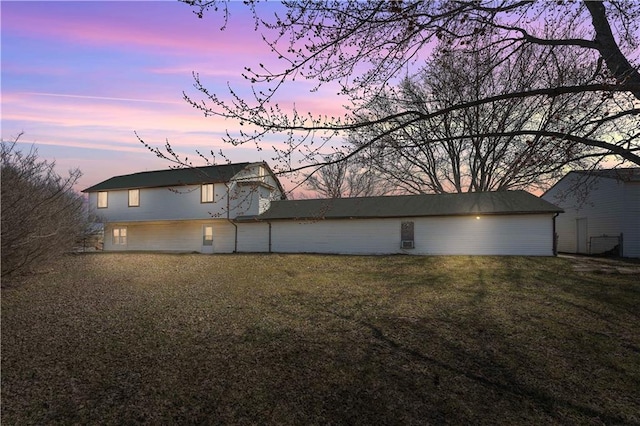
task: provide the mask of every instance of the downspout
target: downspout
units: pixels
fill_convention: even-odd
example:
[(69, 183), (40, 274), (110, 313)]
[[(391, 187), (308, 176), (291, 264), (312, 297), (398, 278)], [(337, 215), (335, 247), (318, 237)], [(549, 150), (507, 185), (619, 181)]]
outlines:
[(268, 253), (272, 253), (272, 225), (270, 221), (268, 221), (269, 232), (268, 233)]
[(553, 217), (552, 220), (553, 224), (552, 229), (552, 248), (553, 256), (557, 256), (557, 244), (556, 223), (556, 219), (559, 215), (561, 213), (556, 212)]
[(234, 233), (234, 248), (233, 253), (237, 253), (238, 239), (238, 228), (237, 224), (233, 221), (231, 220), (230, 215), (230, 186), (225, 183), (225, 185), (227, 189), (227, 219), (234, 227), (235, 228)]

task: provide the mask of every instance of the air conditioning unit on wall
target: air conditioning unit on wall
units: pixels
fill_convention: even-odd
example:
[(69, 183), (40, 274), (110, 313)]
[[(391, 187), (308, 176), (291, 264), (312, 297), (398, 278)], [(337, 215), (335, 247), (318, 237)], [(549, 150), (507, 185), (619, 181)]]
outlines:
[(401, 248), (404, 249), (414, 249), (414, 241), (412, 240), (402, 240), (401, 243)]

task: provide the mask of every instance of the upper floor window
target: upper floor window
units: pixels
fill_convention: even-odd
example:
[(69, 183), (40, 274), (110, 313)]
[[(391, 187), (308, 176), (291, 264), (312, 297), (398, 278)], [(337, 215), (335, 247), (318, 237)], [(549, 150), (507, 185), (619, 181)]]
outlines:
[(203, 184), (201, 188), (201, 202), (204, 203), (212, 203), (214, 200), (214, 184)]
[(139, 199), (140, 194), (139, 189), (132, 189), (128, 191), (128, 206), (131, 207), (138, 207), (140, 202), (140, 197)]
[(108, 192), (104, 191), (100, 192), (98, 192), (97, 207), (100, 208), (107, 208), (108, 206)]

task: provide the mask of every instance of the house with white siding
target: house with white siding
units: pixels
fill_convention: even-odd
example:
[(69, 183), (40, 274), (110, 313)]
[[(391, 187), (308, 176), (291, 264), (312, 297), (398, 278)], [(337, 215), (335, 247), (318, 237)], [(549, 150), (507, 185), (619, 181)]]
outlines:
[(104, 251), (123, 250), (174, 251), (213, 253), (250, 252), (363, 254), (399, 254), (444, 255), (449, 254), (554, 256), (555, 218), (562, 210), (556, 206), (524, 191), (393, 196), (310, 200), (286, 200), (278, 179), (265, 163), (242, 163), (236, 164), (145, 172), (111, 178), (87, 189), (91, 211), (100, 217), (105, 229)]
[(265, 162), (255, 163), (242, 163), (144, 172), (114, 177), (84, 190), (88, 195), (90, 212), (98, 217), (104, 224), (104, 251), (129, 250), (175, 251), (213, 253), (236, 252), (236, 226), (232, 219), (241, 215), (257, 215), (267, 210), (271, 201), (280, 199), (285, 196), (279, 181)]
[(556, 224), (556, 231), (558, 235), (558, 248), (559, 252), (590, 254), (610, 253), (625, 257), (640, 258), (640, 168), (611, 169), (569, 172), (552, 187), (542, 195), (542, 198), (563, 208), (565, 213), (558, 217)]

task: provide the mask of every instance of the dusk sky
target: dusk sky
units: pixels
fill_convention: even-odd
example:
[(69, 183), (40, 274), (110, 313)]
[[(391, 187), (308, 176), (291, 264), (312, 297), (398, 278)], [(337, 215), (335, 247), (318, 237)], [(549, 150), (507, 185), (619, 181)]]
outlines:
[[(273, 56), (255, 31), (251, 14), (241, 3), (229, 3), (232, 9), (228, 29), (220, 31), (222, 15), (211, 12), (200, 20), (188, 5), (174, 1), (93, 1), (69, 2), (1, 1), (2, 94), (1, 127), (3, 140), (12, 140), (22, 131), (21, 147), (35, 146), (42, 158), (56, 161), (59, 173), (64, 174), (71, 168), (80, 168), (84, 174), (76, 188), (83, 189), (115, 175), (167, 168), (170, 164), (147, 151), (136, 138), (134, 131), (153, 146), (163, 146), (167, 138), (177, 151), (194, 159), (196, 150), (206, 151), (223, 149), (230, 161), (270, 161), (274, 153), (268, 147), (258, 152), (254, 146), (232, 147), (220, 141), (227, 127), (232, 131), (235, 124), (214, 118), (206, 118), (182, 99), (183, 90), (201, 100), (193, 85), (192, 71), (198, 72), (207, 88), (214, 92), (225, 93), (227, 84), (237, 87), (248, 87), (241, 75), (245, 66), (273, 63)], [(310, 84), (300, 84), (288, 93), (282, 103), (323, 112), (337, 112), (342, 100), (337, 98), (333, 90), (309, 95)]]

